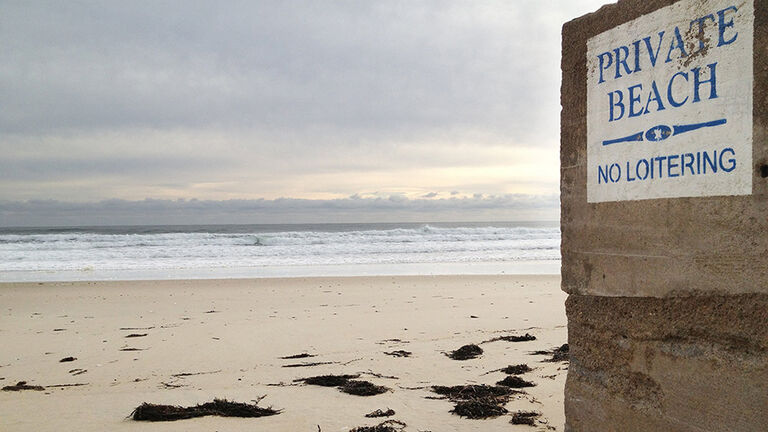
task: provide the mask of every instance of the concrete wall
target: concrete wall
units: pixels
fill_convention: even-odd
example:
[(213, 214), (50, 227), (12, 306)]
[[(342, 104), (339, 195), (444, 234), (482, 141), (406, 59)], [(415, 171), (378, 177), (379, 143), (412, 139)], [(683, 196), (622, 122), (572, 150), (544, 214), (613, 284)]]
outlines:
[(754, 0), (753, 187), (752, 195), (659, 199), (587, 203), (587, 170), (586, 59), (588, 38), (676, 2), (672, 0), (623, 0), (563, 25), (561, 114), (562, 287), (569, 295), (567, 306), (571, 363), (566, 388), (567, 432), (623, 431), (768, 431), (768, 176), (768, 97), (768, 0)]

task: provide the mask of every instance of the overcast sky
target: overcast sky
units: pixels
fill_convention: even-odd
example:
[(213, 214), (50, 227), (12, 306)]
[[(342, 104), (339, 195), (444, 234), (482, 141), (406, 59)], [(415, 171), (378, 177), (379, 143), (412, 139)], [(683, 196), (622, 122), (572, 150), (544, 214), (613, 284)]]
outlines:
[(106, 223), (104, 209), (119, 203), (123, 211), (112, 222), (150, 223), (161, 207), (214, 222), (426, 220), (551, 219), (558, 218), (560, 35), (562, 23), (599, 8), (605, 0), (329, 1), (20, 1), (0, 1), (0, 225)]

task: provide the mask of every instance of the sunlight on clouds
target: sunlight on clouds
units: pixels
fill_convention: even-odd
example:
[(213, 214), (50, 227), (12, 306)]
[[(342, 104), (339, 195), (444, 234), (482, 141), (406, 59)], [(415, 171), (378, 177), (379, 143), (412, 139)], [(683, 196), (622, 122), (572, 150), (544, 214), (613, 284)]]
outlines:
[[(98, 200), (119, 196), (125, 199), (162, 198), (243, 199), (288, 197), (320, 199), (338, 198), (366, 191), (376, 191), (415, 197), (431, 192), (448, 193), (456, 189), (466, 194), (555, 193), (558, 187), (559, 163), (556, 142), (538, 146), (512, 143), (501, 136), (484, 131), (455, 129), (448, 131), (419, 134), (368, 137), (364, 145), (356, 145), (360, 132), (278, 134), (255, 130), (226, 131), (181, 129), (175, 130), (84, 133), (20, 139), (12, 136), (0, 143), (0, 147), (36, 148), (35, 152), (20, 151), (0, 161), (1, 195), (7, 199), (30, 199), (42, 196), (64, 197), (72, 190), (77, 190), (80, 200)], [(300, 148), (295, 143), (314, 141), (314, 146)], [(131, 155), (115, 156), (120, 149), (130, 149)]]

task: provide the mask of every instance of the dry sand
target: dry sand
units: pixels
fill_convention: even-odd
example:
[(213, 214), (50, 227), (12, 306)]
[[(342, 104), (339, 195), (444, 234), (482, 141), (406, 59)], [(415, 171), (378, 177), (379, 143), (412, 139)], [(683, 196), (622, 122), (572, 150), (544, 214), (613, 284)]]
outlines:
[[(407, 423), (406, 431), (457, 431), (564, 430), (563, 392), (567, 363), (546, 363), (544, 355), (531, 355), (530, 351), (550, 349), (566, 342), (566, 320), (559, 276), (418, 276), (406, 277), (301, 278), (281, 279), (93, 282), (0, 285), (0, 387), (22, 381), (47, 387), (45, 391), (0, 391), (0, 431), (315, 431), (344, 431), (383, 420), (364, 418), (364, 414), (389, 407), (397, 412), (393, 418)], [(507, 375), (489, 371), (525, 362), (535, 370), (521, 376), (537, 384), (505, 405), (509, 411), (534, 410), (543, 414), (537, 427), (509, 424), (510, 415), (473, 421), (450, 413), (452, 402), (426, 398), (437, 396), (428, 389), (432, 385), (493, 384)], [(138, 422), (125, 418), (142, 402), (189, 405), (211, 401), (215, 396), (245, 403), (265, 395), (260, 405), (283, 409), (280, 415), (250, 419), (211, 417), (159, 423)], [(362, 378), (393, 390), (370, 398), (345, 394), (334, 388), (299, 385), (292, 380), (315, 375), (360, 373)], [(535, 342), (484, 342), (482, 357), (464, 361), (451, 360), (443, 353), (499, 336), (529, 333), (537, 336)], [(317, 357), (285, 361), (279, 357), (307, 352)], [(319, 366), (288, 368), (282, 366), (304, 362), (334, 362)], [(383, 354), (396, 350), (411, 351), (412, 357), (399, 358)], [(50, 387), (51, 385), (85, 383), (76, 387)], [(76, 357), (74, 361), (60, 363), (64, 357)]]

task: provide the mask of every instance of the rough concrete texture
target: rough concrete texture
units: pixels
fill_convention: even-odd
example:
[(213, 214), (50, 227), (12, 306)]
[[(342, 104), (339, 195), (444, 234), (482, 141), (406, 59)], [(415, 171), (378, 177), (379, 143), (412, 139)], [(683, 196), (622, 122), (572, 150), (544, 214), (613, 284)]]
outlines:
[(569, 293), (588, 295), (633, 296), (666, 296), (735, 293), (768, 293), (768, 177), (762, 177), (768, 166), (768, 0), (755, 0), (754, 66), (753, 195), (744, 196), (683, 198), (594, 203), (587, 203), (586, 177), (587, 173), (586, 74), (586, 42), (593, 36), (675, 2), (671, 0), (624, 0), (565, 24), (563, 28), (561, 115), (561, 209), (563, 289)]
[(768, 299), (768, 294), (743, 294), (739, 295), (663, 298), (609, 297), (570, 295), (566, 305), (568, 315), (571, 362), (566, 387), (567, 432), (598, 432), (660, 431), (669, 432), (768, 431)]
[(566, 24), (563, 28), (561, 114), (562, 288), (570, 294), (567, 304), (571, 363), (566, 388), (566, 431), (573, 432), (663, 432), (768, 431), (768, 0), (755, 0), (753, 142), (753, 195), (665, 199), (596, 203), (587, 203), (586, 42), (591, 37), (675, 2), (671, 0), (623, 0)]

